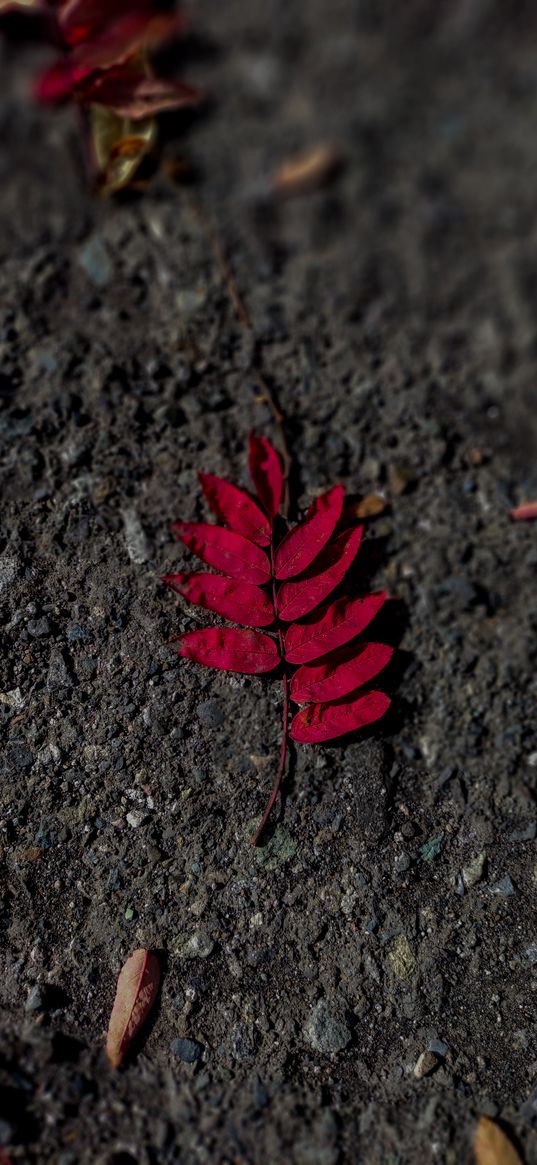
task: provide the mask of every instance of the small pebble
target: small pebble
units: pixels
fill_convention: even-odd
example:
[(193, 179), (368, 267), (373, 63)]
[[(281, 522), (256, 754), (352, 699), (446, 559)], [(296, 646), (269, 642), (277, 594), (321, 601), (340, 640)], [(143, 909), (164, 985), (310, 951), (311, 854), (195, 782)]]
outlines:
[(45, 999), (45, 994), (42, 988), (38, 983), (31, 988), (25, 1004), (25, 1011), (29, 1013), (39, 1012), (44, 1009)]
[(137, 810), (132, 810), (126, 814), (126, 821), (132, 828), (136, 828), (143, 824), (147, 815), (142, 812)]
[(178, 1038), (171, 1042), (171, 1051), (177, 1058), (187, 1063), (194, 1063), (201, 1056), (203, 1049), (202, 1045), (197, 1041), (185, 1038)]
[(0, 1119), (0, 1145), (8, 1145), (14, 1141), (16, 1133), (16, 1126), (6, 1119)]
[(514, 895), (516, 892), (515, 887), (509, 875), (505, 875), (496, 883), (489, 888), (491, 893), (505, 897)]
[(219, 728), (224, 722), (224, 714), (219, 704), (213, 700), (208, 700), (199, 704), (196, 710), (198, 718), (206, 727), (213, 728)]
[(484, 852), (479, 852), (462, 870), (462, 877), (465, 887), (469, 888), (478, 883), (482, 879), (486, 865), (486, 856)]
[(414, 1068), (414, 1076), (418, 1079), (420, 1079), (427, 1076), (433, 1072), (439, 1063), (439, 1058), (433, 1051), (427, 1050), (420, 1054)]
[(306, 1040), (314, 1050), (325, 1053), (333, 1053), (343, 1050), (351, 1040), (350, 1028), (336, 1015), (337, 1008), (333, 1008), (327, 1000), (320, 1000), (313, 1009), (304, 1027), (304, 1035)]

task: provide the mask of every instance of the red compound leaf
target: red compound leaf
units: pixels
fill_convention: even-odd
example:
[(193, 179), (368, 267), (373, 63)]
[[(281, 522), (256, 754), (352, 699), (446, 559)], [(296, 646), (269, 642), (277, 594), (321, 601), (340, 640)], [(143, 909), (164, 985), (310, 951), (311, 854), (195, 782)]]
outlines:
[(178, 645), (176, 649), (179, 655), (209, 667), (247, 674), (258, 674), (272, 670), (281, 662), (276, 642), (267, 635), (260, 632), (223, 627), (213, 627), (186, 633), (178, 638)]
[(267, 517), (245, 491), (213, 474), (200, 472), (198, 475), (206, 500), (216, 516), (232, 530), (242, 535), (261, 546), (268, 546), (271, 541), (271, 526)]
[(367, 683), (387, 665), (393, 654), (393, 647), (380, 643), (353, 644), (354, 643), (326, 657), (322, 664), (301, 666), (295, 673), (291, 681), (290, 692), (292, 699), (299, 704), (337, 699)]
[(289, 622), (304, 617), (322, 603), (342, 580), (357, 552), (362, 538), (363, 526), (343, 533), (319, 555), (307, 572), (299, 579), (282, 583), (277, 592), (277, 607), (279, 619)]
[(342, 513), (344, 494), (344, 486), (338, 485), (316, 498), (310, 507), (303, 521), (289, 532), (280, 543), (276, 551), (275, 564), (275, 574), (277, 579), (286, 579), (301, 573), (307, 569), (329, 540)]
[(274, 611), (268, 595), (258, 587), (251, 584), (209, 573), (178, 573), (162, 576), (162, 581), (188, 601), (222, 616), (230, 621), (251, 627), (268, 626), (274, 622)]
[(260, 500), (271, 519), (279, 512), (282, 500), (284, 484), (283, 472), (280, 458), (277, 452), (268, 440), (251, 434), (249, 439), (250, 459), (250, 474)]
[(207, 523), (176, 522), (172, 526), (173, 533), (195, 554), (207, 564), (231, 577), (256, 585), (262, 585), (270, 581), (271, 575), (269, 559), (262, 549), (241, 535)]
[(303, 664), (320, 658), (351, 640), (369, 624), (385, 602), (386, 593), (379, 593), (356, 599), (342, 598), (323, 608), (317, 617), (311, 618), (303, 624), (292, 624), (285, 636), (285, 659), (291, 664)]
[[(182, 656), (205, 666), (254, 675), (272, 671), (281, 664), (283, 691), (283, 729), (281, 754), (273, 789), (253, 842), (257, 844), (276, 800), (285, 770), (288, 738), (305, 743), (324, 742), (379, 720), (391, 702), (382, 692), (358, 692), (391, 660), (392, 648), (383, 644), (354, 642), (385, 603), (386, 593), (324, 601), (343, 579), (359, 548), (364, 528), (355, 526), (331, 540), (342, 513), (344, 488), (339, 484), (313, 501), (303, 520), (278, 541), (273, 522), (278, 515), (285, 487), (280, 456), (266, 438), (250, 436), (250, 471), (262, 508), (244, 491), (214, 474), (200, 473), (200, 480), (207, 503), (226, 527), (202, 523), (177, 522), (172, 529), (191, 551), (222, 574), (176, 573), (163, 576), (163, 581), (189, 601), (246, 627), (275, 627), (272, 633), (217, 626), (191, 631), (177, 637), (175, 650)], [(305, 705), (289, 724), (289, 699)], [(260, 588), (270, 583), (270, 595)], [(270, 559), (264, 548), (270, 546)]]
[(351, 701), (345, 700), (340, 702), (308, 705), (294, 716), (289, 734), (294, 741), (305, 743), (320, 743), (340, 736), (374, 722), (383, 716), (390, 704), (390, 698), (384, 693), (377, 691), (371, 691)]

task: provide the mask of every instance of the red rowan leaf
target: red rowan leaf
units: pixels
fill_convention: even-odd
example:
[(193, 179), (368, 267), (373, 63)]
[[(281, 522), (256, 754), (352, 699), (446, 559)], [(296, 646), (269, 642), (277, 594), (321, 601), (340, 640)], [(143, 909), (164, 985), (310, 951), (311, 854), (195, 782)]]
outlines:
[(265, 438), (250, 434), (249, 440), (250, 460), (250, 474), (260, 500), (271, 519), (279, 512), (283, 494), (284, 481), (280, 457), (271, 443)]
[(286, 622), (294, 621), (306, 615), (323, 602), (342, 580), (358, 550), (364, 527), (358, 527), (341, 534), (333, 543), (328, 545), (314, 561), (304, 576), (297, 580), (282, 583), (277, 592), (277, 608), (279, 617)]
[(232, 530), (248, 538), (260, 546), (269, 545), (271, 540), (271, 526), (266, 516), (246, 492), (216, 475), (200, 472), (198, 475), (206, 500), (216, 516)]
[(323, 663), (318, 665), (304, 665), (297, 670), (291, 680), (290, 691), (291, 698), (298, 703), (333, 700), (344, 696), (368, 682), (386, 666), (393, 653), (393, 649), (385, 644), (371, 643), (357, 645), (353, 643), (327, 657)]
[(184, 657), (206, 666), (248, 674), (257, 674), (273, 670), (280, 660), (277, 644), (268, 635), (255, 631), (221, 627), (212, 627), (186, 633), (178, 638), (177, 653)]
[(124, 1058), (130, 1044), (148, 1016), (157, 995), (160, 979), (160, 969), (156, 956), (145, 949), (137, 949), (127, 960), (119, 974), (115, 998), (110, 1019), (106, 1043), (106, 1054), (112, 1067), (117, 1068)]
[(263, 550), (240, 534), (206, 523), (175, 522), (172, 526), (173, 533), (195, 554), (204, 562), (231, 577), (256, 585), (262, 585), (270, 581), (271, 574), (269, 559)]
[(304, 743), (318, 743), (326, 741), (368, 725), (383, 716), (390, 704), (390, 698), (384, 693), (377, 691), (371, 691), (351, 701), (345, 700), (333, 703), (320, 703), (309, 705), (295, 715), (291, 724), (290, 735), (293, 740)]
[(110, 24), (111, 18), (115, 22), (135, 13), (137, 17), (147, 20), (151, 14), (151, 0), (114, 0), (113, 5), (107, 0), (63, 0), (59, 7), (58, 20), (62, 34), (67, 43), (72, 46), (94, 39)]
[(285, 634), (285, 659), (291, 664), (301, 664), (316, 660), (346, 643), (353, 638), (367, 626), (380, 609), (386, 598), (386, 593), (378, 593), (355, 599), (343, 598), (323, 607), (317, 616), (308, 620), (302, 624), (293, 624)]
[(286, 579), (303, 572), (313, 561), (329, 540), (341, 515), (344, 496), (344, 486), (338, 485), (317, 497), (309, 508), (303, 521), (287, 533), (278, 546), (275, 559), (275, 574), (277, 579)]
[[(163, 581), (191, 602), (251, 628), (275, 626), (273, 635), (234, 627), (208, 627), (177, 636), (175, 648), (180, 655), (206, 667), (258, 675), (281, 667), (283, 687), (283, 729), (280, 757), (273, 788), (252, 844), (257, 844), (279, 794), (285, 769), (289, 736), (300, 743), (324, 742), (378, 720), (390, 705), (389, 696), (377, 691), (358, 691), (387, 665), (393, 650), (383, 643), (352, 643), (379, 611), (388, 595), (382, 593), (324, 601), (344, 577), (360, 545), (363, 527), (351, 527), (330, 541), (343, 512), (344, 487), (338, 484), (313, 501), (303, 520), (276, 545), (272, 520), (278, 514), (285, 482), (277, 450), (265, 439), (250, 435), (250, 472), (264, 513), (246, 491), (210, 473), (199, 473), (204, 496), (222, 524), (176, 522), (171, 528), (191, 551), (222, 574), (179, 573), (163, 576)], [(304, 706), (289, 724), (289, 698)], [(271, 596), (261, 588), (271, 583)], [(292, 675), (292, 664), (300, 667)]]
[(203, 608), (214, 612), (231, 621), (252, 627), (269, 626), (274, 620), (274, 611), (268, 595), (257, 586), (214, 574), (202, 573), (178, 573), (162, 576), (162, 581), (187, 600)]

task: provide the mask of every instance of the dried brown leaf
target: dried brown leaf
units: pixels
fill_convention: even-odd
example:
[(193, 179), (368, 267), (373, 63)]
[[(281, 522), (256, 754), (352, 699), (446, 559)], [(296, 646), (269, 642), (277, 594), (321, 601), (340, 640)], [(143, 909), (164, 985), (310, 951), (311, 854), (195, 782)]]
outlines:
[(90, 128), (93, 151), (101, 192), (112, 193), (129, 185), (142, 160), (153, 149), (157, 136), (157, 124), (153, 117), (135, 120), (120, 116), (110, 109), (99, 105), (93, 105), (90, 109)]
[(491, 1120), (485, 1116), (480, 1116), (475, 1133), (473, 1147), (477, 1165), (522, 1165), (521, 1158), (510, 1141), (500, 1127)]
[(130, 1044), (145, 1021), (152, 1007), (157, 994), (160, 980), (160, 970), (158, 961), (155, 955), (142, 948), (133, 952), (124, 965), (118, 977), (116, 994), (110, 1019), (106, 1043), (106, 1054), (112, 1067), (117, 1068), (122, 1062)]
[(377, 493), (371, 493), (364, 496), (356, 505), (354, 509), (355, 516), (361, 519), (378, 516), (384, 512), (387, 506), (387, 501), (383, 496)]
[(273, 176), (272, 186), (276, 193), (285, 196), (290, 196), (303, 193), (320, 187), (334, 177), (341, 167), (342, 163), (342, 156), (340, 150), (332, 145), (320, 144), (288, 160), (279, 167)]

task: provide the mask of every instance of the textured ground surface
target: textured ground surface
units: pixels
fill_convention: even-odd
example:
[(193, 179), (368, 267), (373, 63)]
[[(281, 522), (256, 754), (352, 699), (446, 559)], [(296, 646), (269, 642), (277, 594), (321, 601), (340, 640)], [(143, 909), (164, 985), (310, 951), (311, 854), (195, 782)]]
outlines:
[[(271, 843), (255, 853), (246, 842), (270, 785), (281, 730), (278, 684), (209, 673), (179, 662), (160, 644), (198, 618), (158, 585), (156, 573), (187, 559), (168, 536), (170, 519), (200, 515), (195, 472), (201, 467), (245, 481), (248, 428), (278, 437), (256, 390), (251, 336), (238, 324), (208, 239), (188, 194), (162, 178), (142, 197), (100, 204), (88, 195), (76, 117), (37, 110), (25, 99), (28, 80), (46, 54), (36, 48), (0, 44), (0, 386), (4, 400), (0, 584), (2, 613), (1, 960), (0, 1138), (14, 1162), (97, 1165), (289, 1162), (293, 1165), (460, 1163), (468, 1159), (475, 1116), (482, 1111), (507, 1121), (529, 1164), (537, 1162), (536, 1021), (537, 529), (507, 520), (509, 505), (537, 495), (537, 218), (537, 16), (532, 5), (475, 0), (397, 5), (314, 0), (257, 5), (204, 0), (193, 15), (201, 35), (187, 75), (216, 93), (215, 109), (185, 139), (208, 215), (225, 243), (254, 323), (258, 360), (279, 391), (293, 445), (299, 505), (337, 479), (356, 495), (384, 489), (391, 506), (371, 524), (362, 567), (398, 600), (386, 634), (402, 635), (396, 709), (382, 730), (338, 748), (298, 749), (282, 815)], [(160, 950), (164, 972), (160, 1003), (139, 1055), (115, 1076), (105, 1065), (102, 1043), (120, 964), (140, 944)], [(339, 143), (348, 165), (332, 187), (291, 201), (259, 207), (253, 198), (281, 159), (320, 140)], [(171, 1045), (186, 1036), (204, 1047), (195, 1064), (184, 1063)], [(413, 1067), (426, 1049), (437, 1056), (434, 1074), (417, 1080)]]

